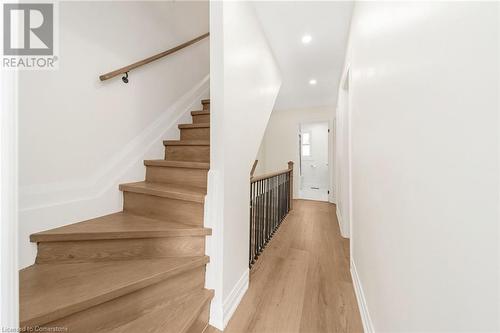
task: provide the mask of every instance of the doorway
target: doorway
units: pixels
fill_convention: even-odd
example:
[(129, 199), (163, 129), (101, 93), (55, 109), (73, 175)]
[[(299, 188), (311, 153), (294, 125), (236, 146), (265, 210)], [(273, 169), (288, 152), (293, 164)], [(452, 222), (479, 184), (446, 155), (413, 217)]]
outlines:
[(299, 198), (304, 199), (322, 201), (328, 201), (329, 191), (329, 121), (322, 121), (324, 122), (304, 123), (300, 124), (299, 133), (300, 184), (299, 189)]

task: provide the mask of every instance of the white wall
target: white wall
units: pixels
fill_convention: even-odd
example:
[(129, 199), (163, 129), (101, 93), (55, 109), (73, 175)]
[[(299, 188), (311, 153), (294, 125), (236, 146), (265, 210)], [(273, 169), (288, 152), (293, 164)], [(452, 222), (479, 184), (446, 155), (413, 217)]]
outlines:
[[(260, 153), (263, 166), (255, 175), (286, 169), (288, 161), (294, 161), (294, 196), (299, 197), (299, 180), (299, 146), (298, 142), (299, 124), (306, 123), (324, 121), (328, 121), (330, 125), (330, 141), (329, 145), (330, 149), (330, 164), (333, 169), (333, 140), (334, 136), (333, 129), (334, 107), (318, 107), (314, 108), (283, 110), (275, 110), (271, 115), (262, 143), (262, 147)], [(335, 187), (333, 183), (333, 177), (331, 177), (330, 194), (330, 201), (334, 202)]]
[(490, 332), (499, 331), (499, 252), (498, 225), (499, 173), (498, 156), (499, 28), (498, 3), (460, 2), (358, 2), (355, 6), (350, 35), (347, 60), (351, 67), (352, 169), (353, 186), (352, 247), (353, 273), (367, 329), (379, 332)]
[(351, 150), (350, 121), (351, 123), (349, 108), (349, 91), (350, 71), (347, 67), (342, 76), (338, 93), (337, 105), (335, 118), (336, 120), (335, 127), (336, 125), (335, 155), (336, 167), (334, 173), (337, 185), (337, 199), (336, 214), (340, 229), (341, 235), (346, 238), (350, 237), (351, 211)]
[(18, 217), (18, 171), (17, 112), (18, 72), (0, 70), (0, 90), (1, 94), (0, 105), (0, 327), (5, 330), (18, 328), (19, 318), (19, 297), (17, 243)]
[(249, 175), (277, 95), (281, 84), (280, 73), (259, 22), (256, 17), (253, 5), (249, 2), (212, 2), (211, 7), (211, 125), (211, 164), (207, 202), (206, 224), (215, 230), (206, 247), (211, 258), (207, 273), (207, 285), (215, 289), (216, 293), (211, 308), (211, 324), (221, 329), (226, 325), (248, 286), (249, 202)]
[(264, 174), (266, 169), (265, 166), (265, 143), (263, 139), (260, 144), (259, 149), (255, 158), (258, 162), (256, 167), (254, 171), (254, 175)]
[(98, 81), (99, 75), (175, 46), (208, 31), (208, 2), (80, 2), (66, 1), (59, 4), (59, 69), (54, 71), (24, 71), (19, 74), (19, 134), (20, 232), (20, 267), (31, 264), (36, 253), (35, 246), (29, 243), (28, 238), (31, 233), (121, 210), (121, 194), (118, 190), (117, 183), (143, 179), (144, 173), (143, 158), (162, 158), (163, 146), (161, 140), (178, 136), (175, 125), (179, 119), (188, 120), (188, 108), (200, 108), (199, 99), (208, 96), (209, 50), (207, 39), (168, 57), (130, 72), (129, 83), (124, 85), (119, 77), (105, 82)]

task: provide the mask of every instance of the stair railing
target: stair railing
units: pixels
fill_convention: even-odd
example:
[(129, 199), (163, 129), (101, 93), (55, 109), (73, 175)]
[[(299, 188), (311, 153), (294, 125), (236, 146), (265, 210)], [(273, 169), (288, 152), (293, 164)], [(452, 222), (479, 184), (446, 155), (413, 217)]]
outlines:
[(255, 172), (258, 162), (258, 160), (255, 160), (250, 173), (250, 176), (252, 179)]
[(123, 83), (128, 83), (128, 72), (134, 69), (142, 66), (164, 57), (171, 54), (183, 49), (208, 37), (210, 33), (206, 33), (189, 41), (167, 50), (152, 56), (123, 67), (99, 76), (99, 80), (103, 81), (107, 80), (122, 74), (126, 74), (122, 78)]
[(282, 223), (287, 215), (293, 207), (293, 163), (291, 160), (288, 164), (288, 169), (260, 176), (251, 177), (250, 196), (250, 233), (249, 256), (249, 267), (251, 268)]

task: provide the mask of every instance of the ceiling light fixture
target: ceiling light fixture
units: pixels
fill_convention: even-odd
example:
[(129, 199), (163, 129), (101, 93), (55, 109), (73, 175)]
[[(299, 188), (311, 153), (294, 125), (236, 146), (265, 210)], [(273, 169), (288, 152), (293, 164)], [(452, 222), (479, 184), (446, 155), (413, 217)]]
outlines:
[(317, 80), (315, 79), (311, 79), (310, 81), (309, 79), (309, 84), (312, 85), (316, 85), (317, 84)]
[(312, 38), (310, 35), (304, 35), (302, 38), (302, 42), (303, 44), (307, 44), (311, 42)]

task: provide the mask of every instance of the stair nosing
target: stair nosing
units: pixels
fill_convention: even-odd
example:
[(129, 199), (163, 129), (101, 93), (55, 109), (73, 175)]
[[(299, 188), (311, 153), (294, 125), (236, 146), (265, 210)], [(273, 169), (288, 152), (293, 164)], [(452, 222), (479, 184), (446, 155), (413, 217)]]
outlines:
[[(80, 222), (36, 233), (30, 235), (30, 242), (55, 242), (78, 241), (107, 240), (155, 238), (169, 238), (178, 237), (201, 236), (208, 236), (212, 234), (212, 229), (203, 227), (197, 227), (177, 222), (170, 222), (178, 226), (185, 226), (185, 228), (174, 228), (162, 230), (131, 230), (113, 231), (99, 230), (94, 232), (90, 231), (62, 232), (63, 230), (76, 224), (82, 224), (105, 217), (111, 217), (114, 215), (125, 215), (132, 218), (136, 215), (122, 212), (119, 212)], [(158, 225), (169, 225), (165, 221), (137, 216), (137, 218), (151, 220), (151, 222), (157, 221)], [(102, 223), (107, 224), (104, 220)]]
[(210, 128), (210, 123), (194, 123), (190, 124), (179, 124), (178, 127), (180, 129), (187, 129), (204, 128)]
[(203, 301), (199, 303), (197, 309), (196, 307), (196, 311), (193, 312), (193, 314), (185, 324), (181, 331), (179, 332), (183, 333), (188, 331), (190, 327), (191, 327), (198, 317), (206, 304), (212, 300), (214, 296), (214, 290), (211, 289), (207, 289)]
[(164, 140), (163, 143), (166, 147), (167, 145), (174, 146), (210, 146), (210, 140)]
[[(182, 318), (174, 317), (181, 320), (179, 324), (177, 333), (186, 333), (194, 324), (206, 305), (214, 298), (214, 290), (203, 288), (203, 289), (195, 290), (176, 297), (166, 304), (159, 305), (152, 311), (145, 314), (145, 316), (158, 315), (166, 311), (170, 312), (174, 306), (183, 307), (187, 302), (192, 304), (195, 311), (185, 312), (186, 316)], [(110, 330), (111, 333), (118, 332), (127, 332), (134, 328), (142, 327), (143, 323), (142, 316), (115, 328)], [(134, 324), (137, 320), (141, 320), (141, 325), (139, 326)], [(159, 325), (162, 327), (167, 322), (163, 322)]]
[[(133, 186), (139, 184), (148, 183), (141, 180), (141, 182), (129, 183), (119, 185), (119, 190), (123, 192), (130, 192), (167, 198), (186, 201), (196, 202), (200, 203), (204, 203), (205, 198), (206, 194), (201, 194), (185, 193), (172, 190), (167, 190), (147, 189), (143, 187)], [(168, 186), (168, 184), (156, 183), (164, 186)]]
[(206, 110), (199, 110), (195, 111), (191, 111), (191, 115), (193, 116), (202, 115), (210, 115), (210, 111)]
[[(205, 265), (209, 262), (209, 256), (201, 256), (199, 257), (192, 257), (186, 258), (186, 260), (196, 258), (196, 260), (191, 260), (173, 267), (169, 270), (155, 274), (149, 277), (143, 278), (129, 284), (85, 300), (80, 301), (69, 305), (64, 308), (59, 308), (45, 313), (41, 313), (29, 318), (20, 319), (20, 327), (39, 326), (45, 324), (104, 303), (147, 287), (192, 269)], [(142, 260), (133, 260), (135, 262)], [(30, 268), (30, 267), (23, 269), (25, 270)], [(58, 264), (62, 265), (66, 264)]]
[(59, 234), (55, 233), (40, 236), (35, 234), (30, 236), (30, 242), (36, 243), (43, 242), (59, 242), (82, 241), (105, 240), (136, 239), (161, 238), (188, 237), (203, 236), (207, 236), (211, 235), (211, 230), (207, 228), (200, 228), (200, 231), (196, 231), (190, 232), (188, 229), (182, 230), (178, 233), (167, 231), (125, 231), (107, 232), (103, 231), (92, 233), (94, 232), (85, 232), (65, 233)]
[(202, 169), (205, 170), (209, 170), (210, 168), (210, 163), (201, 162), (181, 161), (172, 161), (166, 160), (162, 159), (164, 160), (144, 160), (144, 165), (147, 166), (168, 167), (177, 168)]

